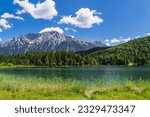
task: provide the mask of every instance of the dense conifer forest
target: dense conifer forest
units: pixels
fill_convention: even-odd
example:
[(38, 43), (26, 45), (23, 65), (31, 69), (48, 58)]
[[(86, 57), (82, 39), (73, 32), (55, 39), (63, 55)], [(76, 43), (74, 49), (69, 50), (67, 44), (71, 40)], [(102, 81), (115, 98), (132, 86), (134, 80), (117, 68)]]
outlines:
[(28, 65), (45, 66), (55, 67), (68, 66), (80, 66), (98, 65), (98, 61), (90, 55), (83, 55), (77, 54), (73, 52), (57, 51), (54, 51), (50, 52), (42, 52), (30, 53), (22, 54), (7, 56), (0, 56), (0, 60), (1, 66), (4, 65), (12, 65), (10, 64), (17, 65)]

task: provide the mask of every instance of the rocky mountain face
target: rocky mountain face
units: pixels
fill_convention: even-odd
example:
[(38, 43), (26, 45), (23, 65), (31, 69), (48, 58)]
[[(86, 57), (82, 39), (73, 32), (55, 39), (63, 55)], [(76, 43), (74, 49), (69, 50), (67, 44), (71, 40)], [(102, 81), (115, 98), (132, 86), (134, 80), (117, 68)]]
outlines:
[(31, 52), (38, 52), (55, 51), (53, 50), (60, 51), (58, 50), (65, 51), (74, 51), (74, 52), (87, 50), (96, 47), (105, 47), (106, 45), (100, 42), (90, 42), (77, 38), (72, 38), (71, 36), (67, 36), (54, 31), (50, 32), (41, 33), (33, 34), (35, 33), (30, 33), (26, 35), (18, 37), (19, 38), (14, 38), (11, 40), (7, 42), (0, 46), (0, 55), (8, 55), (24, 53)]

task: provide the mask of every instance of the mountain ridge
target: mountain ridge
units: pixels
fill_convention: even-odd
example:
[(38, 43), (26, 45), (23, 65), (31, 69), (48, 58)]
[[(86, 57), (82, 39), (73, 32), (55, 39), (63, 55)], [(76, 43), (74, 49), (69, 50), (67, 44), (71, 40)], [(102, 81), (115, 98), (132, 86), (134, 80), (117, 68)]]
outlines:
[(60, 51), (58, 50), (67, 51), (71, 51), (75, 52), (79, 51), (83, 51), (96, 47), (106, 47), (106, 45), (101, 42), (91, 42), (78, 38), (73, 38), (73, 37), (58, 33), (59, 32), (53, 31), (49, 31), (51, 32), (37, 33), (29, 33), (25, 35), (22, 35), (17, 38), (13, 38), (13, 39), (9, 41), (4, 43), (3, 46), (0, 47), (0, 55), (7, 55), (20, 54), (30, 52), (40, 52), (55, 51), (53, 50)]

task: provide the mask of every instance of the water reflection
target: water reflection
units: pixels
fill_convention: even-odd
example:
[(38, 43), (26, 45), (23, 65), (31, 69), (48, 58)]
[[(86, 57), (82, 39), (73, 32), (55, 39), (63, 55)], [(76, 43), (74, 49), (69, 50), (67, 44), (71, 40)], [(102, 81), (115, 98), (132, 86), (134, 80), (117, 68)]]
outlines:
[(66, 79), (71, 78), (80, 79), (80, 80), (84, 79), (90, 80), (97, 79), (101, 79), (103, 78), (109, 80), (119, 79), (122, 80), (127, 78), (130, 79), (136, 80), (142, 78), (148, 80), (146, 79), (150, 79), (150, 67), (146, 66), (133, 67), (121, 66), (103, 66), (101, 67), (79, 67), (61, 68), (10, 68), (0, 69), (0, 74), (5, 75), (12, 75), (16, 77), (21, 77), (19, 78), (26, 77), (49, 78), (60, 77)]

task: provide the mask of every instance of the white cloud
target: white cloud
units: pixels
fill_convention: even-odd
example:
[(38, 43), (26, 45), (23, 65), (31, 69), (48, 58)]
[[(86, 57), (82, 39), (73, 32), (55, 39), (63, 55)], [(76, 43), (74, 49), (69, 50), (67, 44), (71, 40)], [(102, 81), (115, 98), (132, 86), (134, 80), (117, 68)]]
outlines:
[(2, 27), (6, 29), (12, 28), (11, 27), (11, 26), (7, 20), (5, 19), (0, 19), (0, 27)]
[(34, 4), (29, 2), (29, 0), (14, 0), (14, 4), (17, 4), (21, 7), (33, 17), (33, 18), (38, 19), (44, 19), (49, 20), (51, 19), (58, 14), (56, 9), (55, 6), (55, 2), (52, 0), (46, 0), (42, 3), (40, 3)]
[(39, 33), (49, 32), (53, 31), (60, 32), (58, 33), (62, 34), (64, 33), (63, 29), (62, 29), (58, 27), (49, 27), (51, 28), (46, 28), (40, 31)]
[(27, 12), (23, 9), (22, 10), (18, 10), (17, 9), (16, 14), (19, 15), (26, 13)]
[(3, 31), (0, 27), (0, 32), (2, 32)]
[(131, 40), (130, 36), (129, 38), (122, 39), (121, 41), (126, 42), (130, 41)]
[(0, 38), (0, 43), (2, 40), (2, 38)]
[(113, 45), (115, 43), (119, 43), (121, 41), (118, 39), (114, 38), (110, 41)]
[(114, 46), (120, 44), (125, 43), (133, 39), (129, 38), (131, 37), (126, 38), (120, 37), (119, 39), (115, 38), (108, 40), (110, 39), (107, 39), (103, 42), (108, 46)]
[(12, 18), (13, 19), (24, 20), (22, 17), (18, 16), (14, 16), (13, 14), (5, 13), (2, 15), (0, 16), (5, 19)]
[(137, 39), (141, 37), (142, 36), (136, 36), (135, 39)]
[(150, 36), (150, 33), (146, 33), (146, 36)]
[(110, 43), (104, 43), (108, 46), (111, 46)]
[[(8, 29), (12, 28), (12, 25), (14, 24), (10, 24), (6, 19), (12, 18), (13, 19), (24, 20), (22, 17), (13, 15), (14, 14), (4, 13), (5, 14), (1, 15), (0, 23), (0, 27), (4, 28), (4, 29)], [(0, 28), (0, 32), (4, 31)]]
[(63, 16), (61, 20), (60, 19), (59, 24), (64, 24), (62, 23), (66, 24), (70, 24), (80, 28), (89, 28), (93, 27), (94, 24), (99, 24), (103, 22), (103, 19), (98, 16), (100, 14), (95, 10), (91, 10), (88, 8), (83, 8), (79, 9), (76, 13), (76, 17), (72, 17), (71, 15), (69, 16)]
[(75, 33), (76, 32), (78, 31), (72, 28), (64, 28), (65, 31), (71, 31)]
[(111, 40), (106, 39), (104, 42), (106, 43), (110, 41)]

